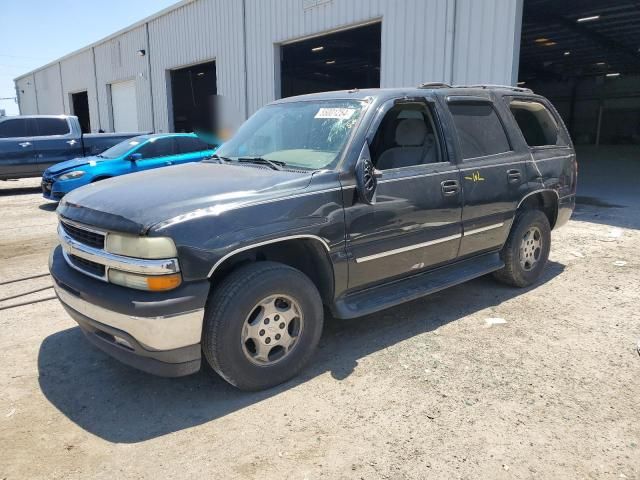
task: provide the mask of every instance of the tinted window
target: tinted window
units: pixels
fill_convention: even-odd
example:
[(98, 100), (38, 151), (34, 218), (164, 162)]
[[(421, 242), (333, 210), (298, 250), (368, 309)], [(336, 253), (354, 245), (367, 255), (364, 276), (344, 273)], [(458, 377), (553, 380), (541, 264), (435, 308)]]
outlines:
[(430, 112), (423, 103), (406, 103), (394, 106), (385, 115), (376, 132), (370, 146), (372, 160), (377, 169), (383, 170), (406, 167), (438, 162), (440, 157), (434, 125)]
[(528, 145), (532, 147), (535, 146), (556, 145), (558, 141), (558, 125), (554, 118), (544, 105), (541, 102), (514, 100), (510, 103), (510, 107), (516, 121)]
[(144, 145), (138, 149), (135, 153), (141, 153), (143, 159), (150, 158), (161, 157), (175, 154), (175, 143), (173, 138), (169, 137), (165, 138), (152, 138)]
[(36, 136), (65, 135), (69, 133), (69, 126), (67, 120), (63, 118), (35, 118), (36, 126)]
[(505, 131), (491, 103), (456, 103), (449, 104), (449, 108), (453, 116), (461, 146), (464, 159), (474, 158), (506, 152), (511, 150)]
[(177, 137), (176, 140), (177, 140), (178, 148), (179, 153), (188, 153), (201, 151), (211, 149), (208, 145), (199, 139), (194, 137)]
[(0, 122), (0, 138), (22, 137), (27, 136), (27, 119), (8, 119)]

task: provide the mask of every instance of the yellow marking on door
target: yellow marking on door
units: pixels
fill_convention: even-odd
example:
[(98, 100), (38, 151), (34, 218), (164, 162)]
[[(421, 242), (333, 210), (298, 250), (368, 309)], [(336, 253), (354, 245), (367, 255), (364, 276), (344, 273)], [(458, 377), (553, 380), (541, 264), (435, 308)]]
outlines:
[(475, 182), (483, 181), (485, 180), (481, 175), (479, 171), (476, 171), (472, 173), (471, 176), (466, 176), (464, 177), (467, 181), (468, 180)]

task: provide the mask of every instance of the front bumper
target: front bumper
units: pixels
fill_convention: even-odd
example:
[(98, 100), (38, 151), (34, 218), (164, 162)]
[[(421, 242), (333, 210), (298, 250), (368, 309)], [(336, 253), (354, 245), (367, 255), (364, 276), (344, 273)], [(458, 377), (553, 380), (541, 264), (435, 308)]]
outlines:
[(93, 344), (120, 361), (144, 371), (161, 376), (181, 376), (193, 373), (200, 369), (201, 357), (200, 344), (205, 304), (209, 289), (208, 281), (186, 283), (169, 292), (148, 292), (129, 289), (94, 279), (70, 267), (63, 257), (62, 250), (59, 245), (53, 251), (50, 260), (50, 269), (56, 294), (63, 306)]
[(43, 178), (41, 182), (41, 186), (43, 197), (48, 200), (57, 201), (61, 200), (65, 193), (58, 190), (58, 191), (54, 190), (55, 180), (48, 178)]

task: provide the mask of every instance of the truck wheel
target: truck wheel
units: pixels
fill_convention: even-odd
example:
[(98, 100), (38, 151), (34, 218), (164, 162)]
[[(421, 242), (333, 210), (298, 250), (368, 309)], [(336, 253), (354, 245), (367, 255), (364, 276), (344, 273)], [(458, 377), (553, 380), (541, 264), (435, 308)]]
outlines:
[(532, 284), (540, 277), (548, 259), (551, 240), (549, 221), (544, 213), (538, 210), (527, 210), (517, 214), (507, 240), (500, 254), (501, 258), (505, 262), (505, 267), (495, 272), (494, 277), (504, 283), (519, 287), (526, 287)]
[(264, 261), (244, 266), (231, 273), (220, 285), (214, 285), (206, 306), (202, 346), (204, 355), (210, 366), (222, 377), (233, 385), (243, 390), (259, 390), (277, 385), (294, 377), (312, 357), (321, 335), (323, 324), (323, 306), (318, 290), (308, 277), (298, 270), (283, 264)]

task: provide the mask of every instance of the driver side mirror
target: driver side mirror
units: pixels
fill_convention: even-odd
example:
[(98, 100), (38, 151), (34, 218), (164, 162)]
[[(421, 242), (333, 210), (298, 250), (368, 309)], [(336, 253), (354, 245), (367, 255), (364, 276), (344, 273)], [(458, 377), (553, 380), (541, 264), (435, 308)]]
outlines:
[(132, 153), (129, 157), (128, 159), (133, 162), (138, 161), (136, 160), (141, 160), (143, 157), (141, 153)]
[(371, 205), (375, 204), (378, 179), (382, 176), (382, 172), (376, 169), (375, 168), (372, 162), (368, 143), (365, 141), (364, 145), (357, 161), (355, 169), (356, 182), (359, 196), (361, 201), (367, 204)]

